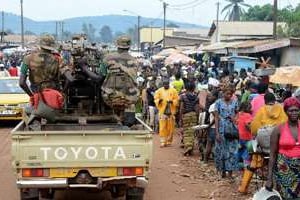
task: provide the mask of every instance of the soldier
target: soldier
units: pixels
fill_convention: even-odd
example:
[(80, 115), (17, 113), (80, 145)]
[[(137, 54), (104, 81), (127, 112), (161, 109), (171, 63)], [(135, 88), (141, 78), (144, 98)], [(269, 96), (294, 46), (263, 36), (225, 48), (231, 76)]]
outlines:
[(137, 74), (137, 60), (128, 53), (130, 46), (131, 41), (129, 37), (125, 36), (121, 36), (121, 37), (117, 39), (117, 46), (118, 50), (116, 53), (112, 53), (105, 56), (101, 71), (103, 75), (107, 75), (102, 86), (102, 96), (105, 103), (112, 108), (117, 115), (118, 121), (124, 124), (129, 126), (134, 124), (135, 118), (135, 105), (138, 100), (139, 96), (139, 90), (137, 86), (136, 78)]
[[(21, 67), (21, 71), (19, 83), (20, 86), (30, 97), (31, 102), (34, 107), (37, 108), (39, 101), (36, 97), (41, 95), (45, 89), (53, 89), (50, 91), (59, 91), (61, 87), (60, 88), (59, 81), (61, 74), (70, 81), (73, 81), (70, 68), (66, 65), (63, 64), (62, 59), (55, 49), (55, 41), (53, 37), (49, 35), (45, 35), (40, 38), (40, 49), (24, 57), (22, 66)], [(45, 104), (49, 102), (50, 95), (44, 95), (41, 100), (45, 101)], [(30, 87), (28, 85), (26, 80), (29, 75)], [(34, 95), (38, 93), (39, 95)]]

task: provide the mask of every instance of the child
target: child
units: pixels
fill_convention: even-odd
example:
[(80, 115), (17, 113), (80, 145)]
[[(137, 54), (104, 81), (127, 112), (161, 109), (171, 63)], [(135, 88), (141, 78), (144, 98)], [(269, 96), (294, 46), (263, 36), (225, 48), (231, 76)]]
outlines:
[(247, 148), (247, 142), (251, 141), (253, 138), (253, 137), (250, 130), (250, 124), (252, 121), (251, 109), (251, 105), (249, 101), (244, 101), (246, 102), (241, 103), (240, 108), (240, 113), (239, 111), (237, 122), (239, 134), (239, 141), (240, 145), (239, 154), (239, 158), (242, 158), (244, 166), (245, 167), (247, 167), (250, 163), (250, 157)]
[(208, 94), (208, 101), (210, 105), (208, 110), (209, 114), (209, 124), (207, 138), (206, 149), (204, 159), (204, 163), (207, 164), (208, 162), (209, 155), (211, 154), (212, 148), (215, 142), (215, 115), (214, 117), (215, 109), (215, 102), (218, 98), (219, 93), (216, 91), (213, 92)]

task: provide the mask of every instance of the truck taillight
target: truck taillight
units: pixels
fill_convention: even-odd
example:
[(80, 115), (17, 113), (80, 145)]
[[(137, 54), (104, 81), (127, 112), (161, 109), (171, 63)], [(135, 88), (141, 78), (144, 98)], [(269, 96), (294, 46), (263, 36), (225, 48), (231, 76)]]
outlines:
[(29, 169), (25, 168), (26, 169), (22, 169), (22, 176), (25, 177), (48, 177), (49, 175), (49, 169), (37, 168), (33, 168)]
[(141, 167), (129, 167), (127, 168), (121, 168), (121, 171), (119, 168), (118, 173), (118, 175), (125, 176), (142, 176), (143, 174), (143, 168)]

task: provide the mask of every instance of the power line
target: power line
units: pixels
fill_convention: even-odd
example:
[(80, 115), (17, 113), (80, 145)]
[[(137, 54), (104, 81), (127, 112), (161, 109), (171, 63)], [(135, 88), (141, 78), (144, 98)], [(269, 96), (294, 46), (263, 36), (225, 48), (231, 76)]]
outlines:
[(188, 6), (195, 3), (201, 1), (199, 0), (195, 0), (187, 3), (174, 5), (168, 5), (171, 7), (177, 7)]
[(207, 1), (209, 0), (203, 0), (200, 2), (198, 2), (192, 5), (187, 6), (187, 7), (180, 8), (176, 8), (172, 7), (169, 9), (178, 10), (185, 10), (189, 9), (194, 8), (206, 2)]

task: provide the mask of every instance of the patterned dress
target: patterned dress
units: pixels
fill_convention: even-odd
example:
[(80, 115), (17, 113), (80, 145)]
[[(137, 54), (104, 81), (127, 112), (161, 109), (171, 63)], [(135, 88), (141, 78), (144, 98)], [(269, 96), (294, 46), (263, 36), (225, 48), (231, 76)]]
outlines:
[(219, 131), (221, 139), (220, 143), (216, 141), (215, 148), (215, 162), (217, 170), (222, 172), (238, 170), (239, 168), (237, 155), (239, 143), (238, 139), (225, 139), (224, 135), (226, 127), (228, 127), (226, 123), (231, 123), (228, 119), (229, 116), (235, 116), (235, 113), (238, 108), (238, 104), (237, 100), (231, 100), (228, 104), (222, 99), (220, 99), (216, 101), (216, 103), (215, 108), (219, 116)]

